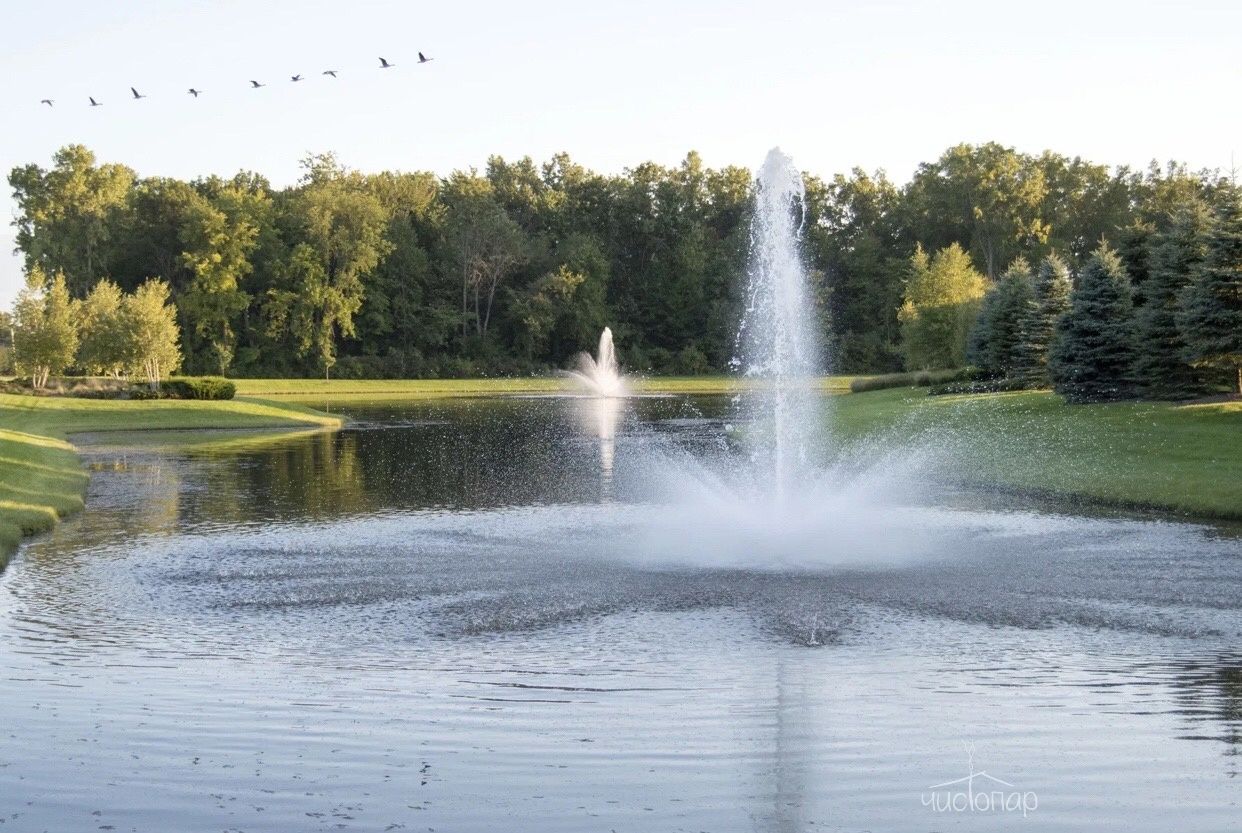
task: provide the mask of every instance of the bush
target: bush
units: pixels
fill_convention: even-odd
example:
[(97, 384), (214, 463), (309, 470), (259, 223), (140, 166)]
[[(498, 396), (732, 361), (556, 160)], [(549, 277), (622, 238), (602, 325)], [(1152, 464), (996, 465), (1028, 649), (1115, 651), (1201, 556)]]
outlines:
[(987, 379), (968, 381), (960, 381), (933, 385), (929, 387), (928, 396), (964, 394), (994, 393), (1026, 390), (1034, 387), (1027, 380), (1020, 378), (1007, 378), (1003, 379)]
[(931, 370), (886, 374), (878, 376), (864, 377), (853, 380), (850, 385), (851, 392), (857, 393), (903, 387), (926, 387), (956, 382), (972, 381), (979, 378), (979, 372), (974, 368)]
[(170, 398), (198, 400), (229, 400), (234, 398), (236, 391), (234, 383), (221, 377), (174, 377), (161, 382), (159, 390), (161, 394)]

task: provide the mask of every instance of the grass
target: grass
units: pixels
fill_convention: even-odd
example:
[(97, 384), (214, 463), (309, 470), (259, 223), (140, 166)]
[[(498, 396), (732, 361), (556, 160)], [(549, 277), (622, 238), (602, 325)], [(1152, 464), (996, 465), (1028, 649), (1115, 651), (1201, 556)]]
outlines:
[(835, 399), (836, 421), (843, 439), (858, 442), (886, 434), (896, 440), (920, 436), (950, 453), (952, 469), (966, 482), (1080, 498), (1119, 506), (1156, 508), (1197, 516), (1242, 520), (1242, 402), (1182, 405), (1142, 402), (1068, 406), (1048, 391), (928, 397), (923, 390), (910, 388), (853, 394)]
[[(235, 381), (239, 395), (278, 398), (282, 401), (335, 402), (481, 396), (511, 394), (548, 393), (573, 389), (566, 380), (553, 376), (542, 377), (427, 380), (333, 380), (311, 379), (239, 379)], [(641, 393), (725, 394), (745, 388), (745, 382), (734, 377), (722, 376), (702, 376), (698, 377), (651, 377), (635, 379), (634, 388)], [(855, 377), (834, 377), (824, 378), (824, 390), (832, 392), (845, 392)]]
[(300, 426), (336, 427), (342, 422), (337, 418), (294, 404), (239, 399), (228, 401), (187, 401), (173, 400), (129, 401), (42, 397), (0, 394), (0, 553), (13, 548), (23, 536), (50, 529), (59, 519), (82, 509), (87, 477), (68, 435), (77, 433), (158, 429), (286, 428)]

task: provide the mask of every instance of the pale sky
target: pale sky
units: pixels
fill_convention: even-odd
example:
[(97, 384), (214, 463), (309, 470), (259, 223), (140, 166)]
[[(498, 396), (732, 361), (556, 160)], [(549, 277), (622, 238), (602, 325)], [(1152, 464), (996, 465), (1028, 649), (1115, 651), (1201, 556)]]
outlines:
[[(696, 148), (709, 165), (758, 165), (769, 147), (780, 144), (806, 170), (825, 176), (857, 166), (886, 169), (898, 183), (954, 142), (995, 140), (1033, 153), (1047, 148), (1099, 162), (1143, 166), (1152, 159), (1225, 169), (1242, 146), (1242, 2), (1047, 2), (864, 0), (693, 2), (634, 0), (606, 5), (580, 2), (368, 2), (344, 0), (75, 2), (0, 0), (0, 110), (6, 117), (0, 139), (0, 171), (31, 161), (46, 166), (58, 146), (82, 142), (103, 160), (126, 163), (143, 175), (193, 176), (255, 169), (280, 186), (295, 181), (304, 154), (332, 150), (354, 168), (448, 171), (485, 164), (490, 153), (543, 160), (562, 149), (593, 169), (615, 172), (648, 159), (671, 165)], [(7, 305), (22, 281), (9, 227), (0, 239), (0, 304)], [(15, 209), (6, 184), (0, 202), (6, 221)], [(340, 69), (338, 81), (319, 75), (324, 69)], [(130, 101), (131, 84), (150, 97)], [(420, 49), (436, 61), (418, 67)], [(380, 54), (397, 67), (377, 70)], [(205, 91), (197, 101), (185, 93), (192, 86)], [(251, 91), (251, 77), (270, 85)], [(91, 94), (105, 106), (86, 107)]]

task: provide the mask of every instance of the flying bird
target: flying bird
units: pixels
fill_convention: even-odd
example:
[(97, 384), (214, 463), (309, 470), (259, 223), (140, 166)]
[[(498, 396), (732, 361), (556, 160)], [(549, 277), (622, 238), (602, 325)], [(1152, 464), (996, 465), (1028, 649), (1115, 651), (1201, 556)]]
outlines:
[(194, 88), (191, 88), (186, 92), (196, 98), (203, 92)]
[(291, 81), (296, 82), (303, 80), (303, 77), (300, 73), (295, 75), (291, 76)]
[(102, 106), (102, 103), (97, 101), (92, 97), (88, 97), (90, 102), (90, 107), (95, 107)]
[(254, 80), (250, 80), (249, 84), (250, 83), (253, 89), (257, 89), (266, 86), (266, 85)]
[(380, 68), (383, 69), (391, 68), (395, 66), (394, 64), (390, 64), (384, 57), (380, 57)]
[(321, 73), (321, 74), (326, 76), (330, 76), (336, 79), (338, 70), (328, 70)]
[(131, 91), (133, 99), (137, 100), (142, 99), (146, 97), (145, 95), (141, 94), (133, 87), (131, 87)]
[(422, 52), (418, 52), (418, 62), (421, 64), (429, 62), (435, 59), (433, 58), (429, 58), (425, 56)]
[(50, 107), (54, 106), (54, 101), (50, 99), (42, 99), (39, 103), (44, 104)]

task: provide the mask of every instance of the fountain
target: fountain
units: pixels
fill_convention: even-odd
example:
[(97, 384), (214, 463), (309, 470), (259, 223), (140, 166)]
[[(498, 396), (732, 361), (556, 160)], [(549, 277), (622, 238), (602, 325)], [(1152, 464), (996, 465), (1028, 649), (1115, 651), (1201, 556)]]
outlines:
[(579, 370), (566, 372), (567, 376), (572, 379), (585, 391), (596, 397), (614, 398), (627, 396), (628, 392), (624, 378), (620, 373), (615, 351), (611, 329), (606, 326), (601, 334), (596, 358), (583, 351), (578, 358)]

